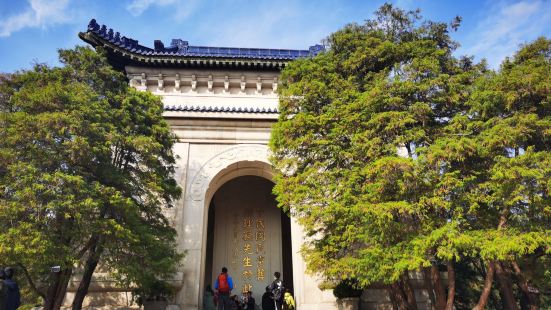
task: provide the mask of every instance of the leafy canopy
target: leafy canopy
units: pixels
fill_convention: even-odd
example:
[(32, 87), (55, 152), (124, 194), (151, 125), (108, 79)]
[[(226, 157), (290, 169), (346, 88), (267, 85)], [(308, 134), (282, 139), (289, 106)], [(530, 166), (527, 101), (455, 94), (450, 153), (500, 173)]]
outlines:
[[(59, 69), (37, 64), (32, 70), (19, 72), (4, 77), (0, 83), (0, 214), (0, 265), (16, 264), (27, 271), (36, 284), (47, 286), (51, 277), (50, 266), (59, 266), (70, 269), (83, 263), (90, 253), (99, 253), (101, 264), (122, 282), (140, 284), (152, 283), (156, 276), (169, 276), (182, 256), (175, 249), (175, 231), (161, 208), (171, 208), (181, 192), (173, 177), (175, 159), (172, 149), (175, 139), (162, 115), (163, 107), (159, 97), (130, 88), (123, 74), (112, 69), (105, 57), (88, 48), (78, 47), (72, 50), (60, 50), (60, 59), (64, 66)], [(38, 287), (39, 294), (45, 292), (45, 287)]]
[(320, 272), (329, 281), (356, 278), (362, 287), (374, 282), (393, 283), (409, 271), (428, 266), (434, 261), (460, 260), (463, 256), (487, 259), (512, 259), (550, 246), (549, 217), (550, 172), (549, 53), (549, 40), (541, 39), (523, 48), (497, 72), (487, 70), (484, 62), (476, 64), (468, 57), (456, 58), (452, 54), (458, 44), (450, 39), (449, 31), (458, 27), (459, 17), (450, 24), (422, 20), (418, 11), (404, 11), (385, 4), (376, 13), (376, 18), (362, 25), (352, 24), (330, 35), (327, 41), (328, 50), (315, 57), (293, 61), (283, 71), (280, 92), (280, 117), (273, 130), (270, 144), (277, 173), (275, 191), (281, 207), (289, 210), (303, 226), (308, 238), (303, 250), (310, 272)]

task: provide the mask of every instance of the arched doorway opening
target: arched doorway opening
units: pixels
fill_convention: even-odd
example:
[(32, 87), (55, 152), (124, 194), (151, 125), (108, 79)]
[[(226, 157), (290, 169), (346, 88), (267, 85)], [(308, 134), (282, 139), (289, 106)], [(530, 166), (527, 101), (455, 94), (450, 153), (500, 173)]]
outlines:
[(273, 280), (273, 274), (276, 270), (281, 272), (287, 289), (293, 290), (293, 277), (290, 218), (278, 208), (272, 190), (274, 185), (266, 176), (250, 175), (241, 175), (225, 181), (213, 194), (209, 204), (207, 230), (204, 283), (213, 285), (222, 267), (227, 267), (236, 284), (232, 294), (240, 295), (245, 291), (250, 290), (259, 305), (266, 286)]

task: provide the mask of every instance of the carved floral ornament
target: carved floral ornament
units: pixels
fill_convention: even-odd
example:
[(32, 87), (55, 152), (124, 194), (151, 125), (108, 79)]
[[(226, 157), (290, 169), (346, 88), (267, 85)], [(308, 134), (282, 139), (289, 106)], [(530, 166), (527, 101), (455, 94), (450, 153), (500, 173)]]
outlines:
[(235, 163), (246, 161), (256, 161), (270, 164), (268, 160), (268, 148), (264, 145), (242, 145), (227, 149), (209, 159), (200, 169), (194, 177), (191, 183), (186, 200), (201, 201), (205, 199), (205, 195), (211, 182), (220, 171), (229, 166)]

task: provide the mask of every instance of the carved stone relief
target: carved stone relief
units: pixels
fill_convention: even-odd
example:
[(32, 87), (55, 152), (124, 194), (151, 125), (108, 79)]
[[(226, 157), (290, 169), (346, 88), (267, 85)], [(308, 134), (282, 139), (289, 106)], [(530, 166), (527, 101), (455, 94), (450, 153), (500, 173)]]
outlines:
[(205, 163), (194, 177), (192, 181), (188, 192), (189, 194), (186, 200), (196, 201), (200, 201), (204, 200), (206, 191), (211, 181), (221, 169), (240, 161), (259, 161), (268, 163), (268, 148), (264, 145), (242, 145), (230, 148), (214, 156)]

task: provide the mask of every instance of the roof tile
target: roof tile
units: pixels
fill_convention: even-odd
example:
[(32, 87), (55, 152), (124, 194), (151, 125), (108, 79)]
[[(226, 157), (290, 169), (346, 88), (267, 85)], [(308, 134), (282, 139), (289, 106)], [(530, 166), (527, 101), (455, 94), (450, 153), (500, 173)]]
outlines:
[(326, 49), (321, 45), (316, 45), (310, 46), (308, 50), (275, 49), (255, 48), (214, 47), (200, 46), (190, 46), (187, 41), (179, 39), (173, 39), (170, 47), (164, 47), (161, 41), (156, 41), (155, 49), (139, 45), (137, 40), (130, 39), (124, 36), (121, 37), (119, 32), (114, 32), (113, 29), (109, 29), (104, 25), (99, 25), (93, 18), (88, 25), (88, 32), (92, 32), (103, 39), (123, 48), (130, 52), (148, 56), (155, 55), (168, 56), (222, 58), (270, 59), (271, 60), (292, 60), (297, 58), (314, 56)]
[(234, 107), (204, 106), (172, 105), (165, 105), (164, 108), (165, 111), (173, 111), (196, 112), (221, 112), (244, 113), (278, 113), (277, 108), (270, 108), (248, 107)]

